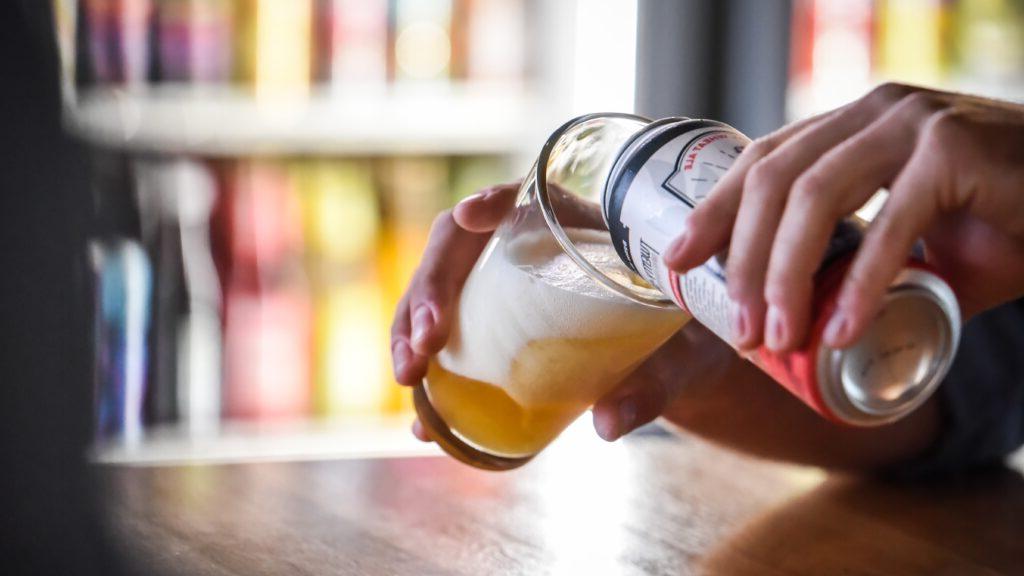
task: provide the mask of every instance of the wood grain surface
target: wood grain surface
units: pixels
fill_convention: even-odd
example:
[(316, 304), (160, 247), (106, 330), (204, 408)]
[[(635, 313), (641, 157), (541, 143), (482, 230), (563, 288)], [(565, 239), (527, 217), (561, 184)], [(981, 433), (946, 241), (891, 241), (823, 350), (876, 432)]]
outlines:
[(1024, 479), (1016, 468), (1002, 468), (943, 482), (900, 484), (827, 476), (815, 470), (777, 465), (744, 458), (694, 440), (654, 434), (610, 445), (558, 443), (525, 468), (505, 473), (480, 472), (443, 457), (147, 467), (107, 466), (100, 472), (110, 496), (110, 521), (130, 557), (147, 573), (210, 575), (303, 574), (401, 575), (460, 574), (464, 575), (717, 574), (739, 575), (924, 574), (1024, 574)]

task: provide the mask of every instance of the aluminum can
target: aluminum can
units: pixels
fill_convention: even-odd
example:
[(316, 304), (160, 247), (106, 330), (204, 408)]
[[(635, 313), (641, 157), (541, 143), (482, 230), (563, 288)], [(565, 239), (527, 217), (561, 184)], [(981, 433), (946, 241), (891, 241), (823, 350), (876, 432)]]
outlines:
[[(852, 218), (839, 222), (815, 279), (811, 332), (802, 346), (791, 353), (778, 354), (762, 346), (747, 358), (809, 406), (828, 419), (849, 425), (868, 426), (885, 424), (905, 416), (925, 402), (948, 372), (959, 342), (961, 320), (958, 301), (947, 283), (913, 256), (889, 286), (882, 307), (864, 336), (848, 349), (833, 349), (821, 342), (825, 325), (835, 308), (841, 281), (863, 236), (864, 224)], [(608, 176), (602, 200), (603, 215), (618, 254), (631, 269), (671, 299), (724, 341), (731, 343), (724, 256), (719, 255), (681, 276), (665, 266), (660, 256), (682, 229), (689, 214), (706, 197), (750, 141), (742, 132), (717, 121), (669, 118), (650, 123), (622, 146)]]

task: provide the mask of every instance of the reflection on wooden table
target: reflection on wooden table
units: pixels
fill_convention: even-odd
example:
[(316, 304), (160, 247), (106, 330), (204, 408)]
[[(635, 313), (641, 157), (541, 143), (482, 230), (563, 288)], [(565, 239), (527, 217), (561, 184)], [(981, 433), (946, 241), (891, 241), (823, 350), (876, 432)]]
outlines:
[(590, 430), (578, 429), (523, 469), (499, 474), (476, 471), (446, 458), (430, 457), (151, 467), (106, 466), (102, 472), (111, 497), (111, 521), (130, 554), (151, 573), (158, 569), (185, 574), (467, 574), (1011, 574), (1024, 572), (1024, 483), (1018, 465), (944, 482), (897, 484), (826, 476), (818, 471), (759, 462), (729, 453), (695, 440), (650, 434), (608, 446), (592, 439)]

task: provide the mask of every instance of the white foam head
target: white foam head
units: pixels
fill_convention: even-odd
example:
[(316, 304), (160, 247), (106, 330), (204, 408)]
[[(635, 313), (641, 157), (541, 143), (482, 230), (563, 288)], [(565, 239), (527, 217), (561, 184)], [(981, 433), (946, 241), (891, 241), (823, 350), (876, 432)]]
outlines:
[[(463, 288), (456, 322), (448, 345), (438, 356), (439, 363), (451, 372), (501, 387), (521, 405), (534, 405), (585, 398), (589, 404), (595, 399), (593, 387), (605, 386), (609, 378), (648, 355), (688, 319), (682, 311), (650, 308), (615, 294), (592, 279), (565, 254), (548, 231), (542, 229), (507, 239), (494, 239)], [(569, 236), (584, 255), (607, 275), (628, 275), (605, 231), (570, 229)]]

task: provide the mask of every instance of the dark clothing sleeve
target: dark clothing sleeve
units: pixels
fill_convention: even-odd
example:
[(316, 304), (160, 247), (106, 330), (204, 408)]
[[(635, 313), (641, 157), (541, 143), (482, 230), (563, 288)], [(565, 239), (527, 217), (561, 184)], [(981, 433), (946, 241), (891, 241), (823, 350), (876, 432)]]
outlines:
[(85, 455), (90, 438), (91, 400), (91, 301), (85, 256), (85, 228), (91, 205), (88, 176), (82, 153), (62, 130), (58, 65), (49, 0), (3, 0), (0, 4), (0, 567), (3, 574), (119, 574), (100, 523), (102, 518)]
[(929, 451), (919, 458), (895, 467), (893, 471), (897, 476), (911, 477), (949, 473), (1000, 462), (1024, 443), (1024, 298), (1004, 305), (977, 316), (965, 325), (958, 353), (949, 374), (936, 393), (943, 417), (940, 435)]

